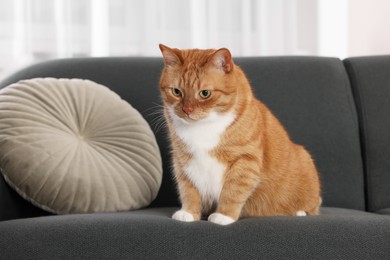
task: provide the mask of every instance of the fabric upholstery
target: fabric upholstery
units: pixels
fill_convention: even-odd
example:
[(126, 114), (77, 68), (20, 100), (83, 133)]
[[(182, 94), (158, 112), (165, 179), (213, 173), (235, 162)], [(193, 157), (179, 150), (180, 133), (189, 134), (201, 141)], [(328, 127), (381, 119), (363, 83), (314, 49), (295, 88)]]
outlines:
[(389, 215), (390, 217), (390, 208), (384, 208), (386, 209), (381, 209), (381, 210), (374, 212), (377, 213), (387, 215)]
[(381, 209), (390, 207), (390, 122), (389, 118), (390, 112), (390, 56), (373, 56), (369, 57), (359, 57), (346, 59), (344, 62), (350, 78), (359, 114), (363, 156), (365, 164), (367, 199), (367, 206), (369, 211), (377, 211)]
[(5, 182), (2, 174), (0, 172), (0, 221), (11, 219), (20, 218), (26, 218), (40, 216), (50, 215), (50, 213), (39, 208), (28, 202), (20, 196)]
[(23, 197), (44, 210), (58, 214), (73, 213), (133, 210), (149, 205), (156, 196), (160, 186), (162, 174), (160, 153), (155, 138), (148, 125), (139, 113), (116, 94), (105, 87), (88, 80), (72, 79), (37, 78), (21, 81), (0, 90), (0, 165), (6, 181)]
[(390, 254), (390, 217), (352, 210), (329, 208), (322, 208), (322, 215), (315, 217), (270, 217), (245, 219), (228, 226), (221, 226), (204, 221), (189, 223), (185, 223), (170, 219), (171, 214), (178, 208), (155, 208), (124, 213), (115, 213), (53, 216), (0, 222), (0, 250), (2, 258), (7, 259), (42, 259), (355, 259), (387, 259)]

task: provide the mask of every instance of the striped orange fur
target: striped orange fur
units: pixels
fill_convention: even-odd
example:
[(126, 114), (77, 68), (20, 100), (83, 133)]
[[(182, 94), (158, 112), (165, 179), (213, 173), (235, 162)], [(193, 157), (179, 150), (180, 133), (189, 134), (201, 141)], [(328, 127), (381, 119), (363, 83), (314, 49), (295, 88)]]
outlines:
[(243, 217), (259, 216), (319, 214), (319, 208), (321, 203), (319, 177), (311, 156), (302, 146), (293, 143), (281, 123), (264, 104), (255, 98), (248, 80), (243, 72), (233, 61), (229, 49), (210, 50), (179, 50), (160, 45), (164, 60), (164, 68), (161, 75), (160, 84), (161, 95), (164, 105), (164, 111), (172, 144), (174, 172), (183, 209), (175, 213), (174, 218), (183, 221), (194, 221), (210, 214), (209, 221), (221, 224), (229, 224)]

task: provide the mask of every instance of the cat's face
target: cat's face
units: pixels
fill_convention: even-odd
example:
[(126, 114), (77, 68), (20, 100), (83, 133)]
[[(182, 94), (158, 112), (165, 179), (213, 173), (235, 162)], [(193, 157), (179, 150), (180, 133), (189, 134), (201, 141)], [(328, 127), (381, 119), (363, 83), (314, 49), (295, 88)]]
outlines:
[(235, 92), (234, 81), (230, 74), (234, 66), (231, 57), (230, 53), (227, 49), (213, 50), (185, 50), (171, 49), (160, 44), (160, 48), (163, 54), (165, 66), (161, 76), (160, 85), (161, 95), (165, 105), (171, 115), (180, 118), (183, 122), (190, 123), (194, 123), (212, 118), (216, 115), (223, 114), (231, 110), (236, 98)]

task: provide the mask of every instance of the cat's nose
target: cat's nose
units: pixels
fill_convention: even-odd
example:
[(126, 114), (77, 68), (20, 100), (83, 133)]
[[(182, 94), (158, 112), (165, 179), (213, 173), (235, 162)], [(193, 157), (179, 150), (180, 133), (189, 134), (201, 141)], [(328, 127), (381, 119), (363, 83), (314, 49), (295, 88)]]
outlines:
[(184, 112), (188, 115), (189, 115), (193, 112), (193, 108), (189, 107), (184, 107), (182, 108), (183, 112)]

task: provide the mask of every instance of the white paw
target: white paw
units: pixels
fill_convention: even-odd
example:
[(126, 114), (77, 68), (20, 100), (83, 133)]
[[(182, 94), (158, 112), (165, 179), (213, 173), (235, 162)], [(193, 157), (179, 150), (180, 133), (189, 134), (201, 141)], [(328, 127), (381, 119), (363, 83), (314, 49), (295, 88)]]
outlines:
[(184, 210), (179, 210), (174, 213), (172, 217), (173, 219), (185, 222), (191, 222), (195, 220), (192, 214)]
[(228, 216), (224, 215), (220, 213), (213, 213), (208, 217), (208, 221), (212, 222), (216, 224), (223, 225), (227, 225), (232, 223), (236, 221), (232, 218)]
[(304, 211), (297, 211), (296, 214), (296, 216), (307, 216), (307, 213)]

